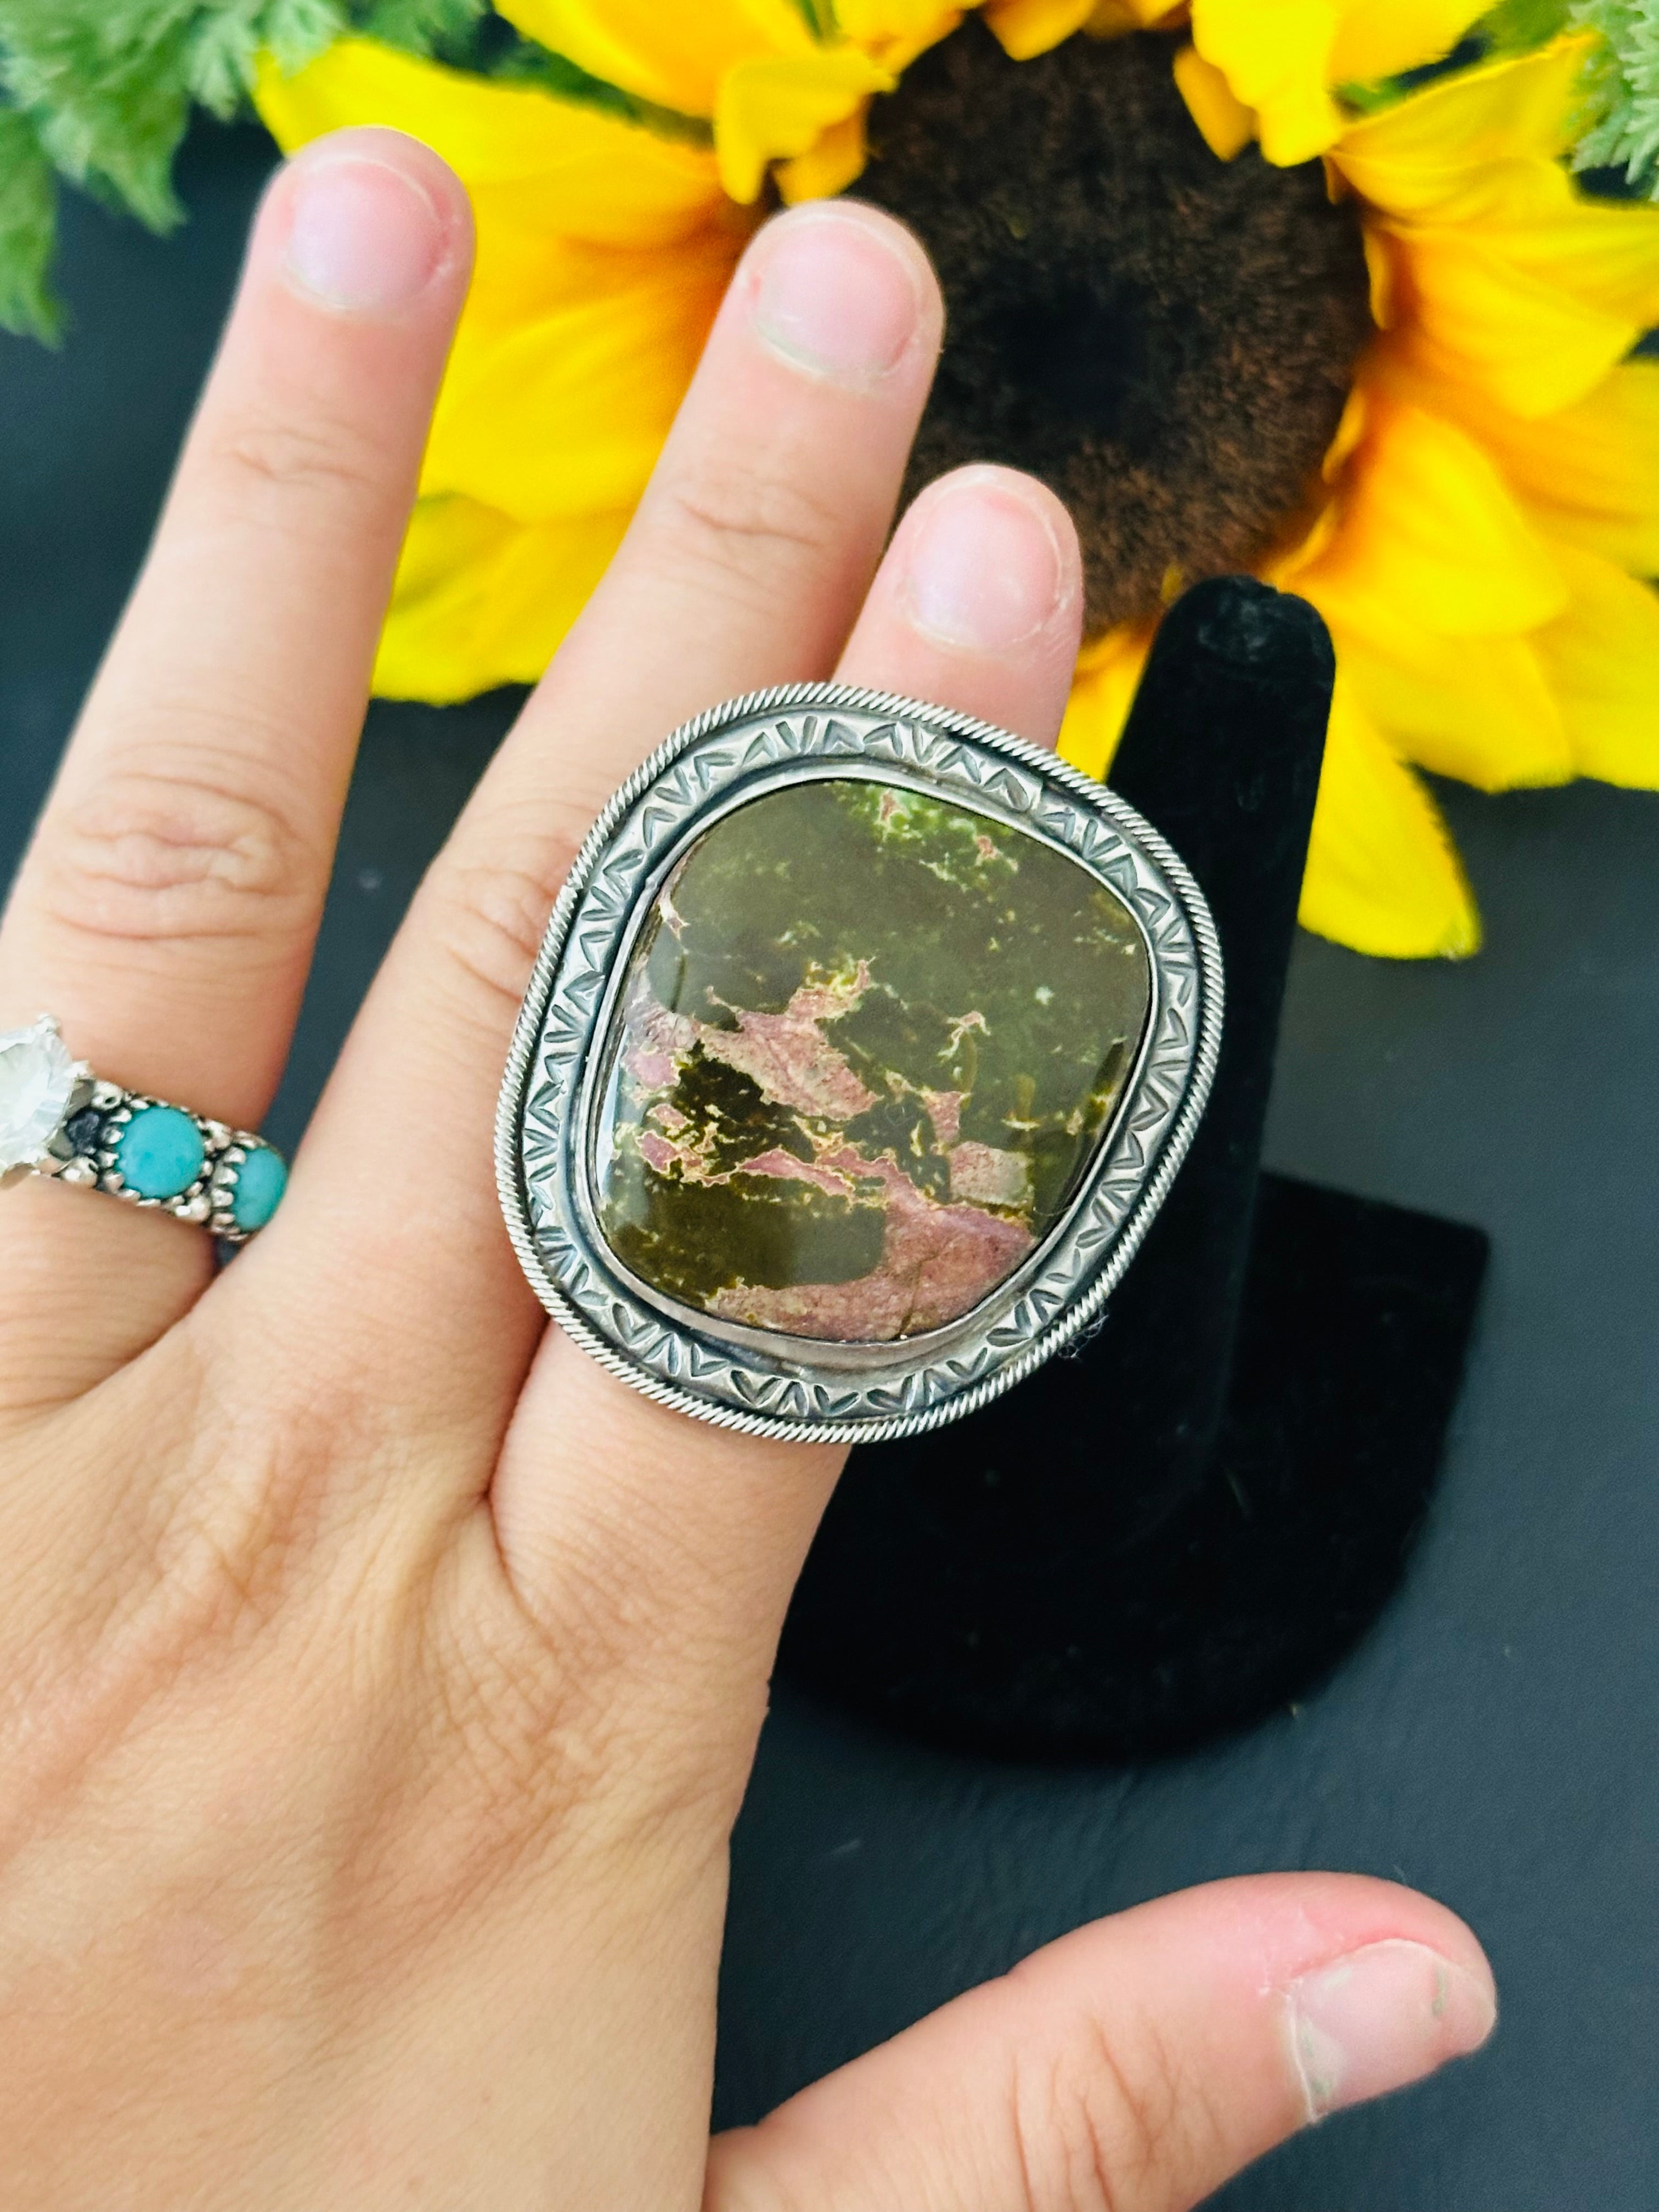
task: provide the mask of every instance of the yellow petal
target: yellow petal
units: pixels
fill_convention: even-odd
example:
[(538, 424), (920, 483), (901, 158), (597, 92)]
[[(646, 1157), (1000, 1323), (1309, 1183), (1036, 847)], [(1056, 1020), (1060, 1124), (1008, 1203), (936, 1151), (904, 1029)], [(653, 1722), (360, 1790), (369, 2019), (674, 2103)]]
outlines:
[(1394, 312), (1408, 356), (1425, 374), (1454, 383), (1473, 383), (1498, 404), (1523, 417), (1550, 414), (1583, 398), (1629, 350), (1641, 334), (1639, 323), (1613, 314), (1541, 281), (1486, 247), (1475, 233), (1414, 228), (1394, 234), (1401, 252), (1395, 272), (1403, 301)]
[(1330, 79), (1337, 84), (1361, 84), (1390, 77), (1446, 56), (1477, 18), (1487, 11), (1491, 0), (1346, 0), (1329, 54)]
[(1231, 161), (1255, 137), (1255, 112), (1236, 99), (1223, 72), (1189, 45), (1177, 52), (1173, 66), (1176, 82), (1197, 126), (1212, 152), (1223, 161)]
[(447, 703), (505, 683), (535, 681), (602, 575), (628, 525), (628, 512), (528, 528), (464, 498), (438, 498), (417, 501), (404, 546), (373, 678), (377, 695)]
[(563, 55), (595, 76), (654, 103), (692, 115), (713, 117), (721, 82), (729, 69), (760, 56), (809, 52), (816, 43), (794, 0), (697, 0), (690, 6), (676, 0), (501, 0), (499, 10), (526, 37)]
[(1370, 117), (1348, 122), (1334, 152), (1334, 161), (1356, 190), (1375, 204), (1397, 215), (1427, 215), (1515, 163), (1553, 162), (1571, 142), (1577, 85), (1588, 42), (1574, 35), (1533, 53), (1450, 75)]
[(1085, 646), (1080, 654), (1059, 739), (1059, 750), (1069, 763), (1103, 781), (1115, 754), (1151, 647), (1154, 625), (1121, 624)]
[(1321, 465), (1321, 477), (1326, 483), (1336, 483), (1351, 456), (1361, 444), (1372, 416), (1372, 394), (1364, 381), (1357, 382), (1348, 392), (1339, 423)]
[(1579, 772), (1612, 783), (1649, 789), (1659, 787), (1659, 600), (1653, 588), (1595, 555), (1563, 548), (1560, 553), (1572, 593), (1565, 614), (1538, 634), (1539, 653), (1559, 700)]
[(369, 40), (345, 37), (293, 76), (284, 76), (269, 55), (260, 58), (253, 94), (261, 117), (285, 151), (346, 125), (380, 124), (405, 131), (432, 147), (458, 173), (476, 198), (493, 191), (504, 212), (516, 202), (534, 234), (568, 237), (605, 245), (663, 246), (708, 222), (722, 199), (713, 156), (706, 152), (534, 88), (459, 72)]
[(1640, 359), (1620, 365), (1586, 401), (1541, 421), (1527, 422), (1486, 409), (1473, 427), (1552, 538), (1566, 539), (1642, 574), (1659, 574), (1659, 362)]
[(962, 6), (941, 6), (939, 0), (836, 0), (835, 14), (841, 33), (861, 46), (888, 71), (896, 76), (920, 54), (956, 29), (963, 17)]
[(864, 109), (825, 130), (808, 152), (776, 166), (774, 173), (782, 199), (788, 205), (835, 195), (848, 189), (862, 173), (867, 160)]
[(716, 151), (721, 182), (732, 198), (745, 204), (758, 198), (770, 162), (806, 154), (824, 131), (860, 112), (872, 93), (891, 89), (895, 81), (859, 47), (815, 47), (805, 54), (756, 58), (736, 64), (721, 79), (715, 111)]
[(1198, 52), (1224, 76), (1236, 100), (1258, 112), (1261, 142), (1267, 160), (1288, 166), (1312, 158), (1334, 144), (1341, 132), (1343, 118), (1328, 91), (1328, 58), (1339, 23), (1336, 0), (1193, 0), (1193, 36)]
[(1442, 818), (1421, 783), (1394, 757), (1366, 715), (1340, 665), (1298, 915), (1304, 927), (1363, 952), (1392, 957), (1462, 957), (1478, 950), (1480, 924), (1472, 896)]
[(1562, 170), (1548, 170), (1552, 204), (1534, 204), (1510, 220), (1501, 216), (1480, 222), (1478, 234), (1482, 248), (1497, 253), (1539, 280), (1617, 319), (1620, 327), (1645, 328), (1659, 322), (1659, 207), (1610, 205), (1589, 200), (1576, 190)]
[(1546, 544), (1527, 520), (1492, 462), (1469, 435), (1429, 412), (1374, 394), (1365, 437), (1344, 473), (1339, 522), (1322, 550), (1294, 584), (1338, 620), (1364, 627), (1368, 608), (1380, 608), (1448, 636), (1515, 634), (1530, 629), (1561, 611), (1566, 591)]
[(1050, 50), (1083, 27), (1095, 13), (1098, 0), (988, 0), (983, 11), (987, 22), (1012, 59), (1027, 60)]
[(940, 5), (940, 0), (835, 0), (836, 25), (843, 36), (875, 50), (890, 41), (907, 41), (953, 27), (961, 19), (961, 7)]
[(704, 238), (665, 253), (616, 256), (605, 279), (489, 343), (458, 346), (434, 419), (421, 482), (427, 493), (459, 493), (524, 522), (574, 516), (628, 506), (638, 498), (689, 382), (731, 269), (731, 251), (724, 240)]
[(1447, 637), (1382, 604), (1368, 604), (1358, 623), (1333, 604), (1321, 608), (1333, 630), (1340, 665), (1358, 701), (1395, 752), (1413, 764), (1488, 790), (1560, 784), (1577, 773), (1559, 707), (1547, 679), (1534, 641), (1544, 632), (1525, 636)]

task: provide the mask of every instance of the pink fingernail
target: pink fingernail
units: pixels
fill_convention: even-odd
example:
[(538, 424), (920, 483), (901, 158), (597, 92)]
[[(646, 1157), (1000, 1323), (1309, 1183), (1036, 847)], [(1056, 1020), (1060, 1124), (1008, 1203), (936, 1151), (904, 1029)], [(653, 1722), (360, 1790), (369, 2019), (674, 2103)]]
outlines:
[(283, 265), (295, 285), (337, 311), (381, 314), (404, 307), (419, 295), (440, 264), (446, 243), (446, 224), (422, 187), (397, 167), (357, 155), (324, 153), (296, 161)]
[(989, 651), (1006, 650), (1031, 635), (1054, 615), (1066, 577), (1060, 549), (1050, 520), (1033, 495), (1002, 471), (968, 470), (952, 477), (926, 495), (912, 521), (904, 590), (917, 627), (951, 644)]
[(921, 314), (921, 292), (916, 273), (901, 245), (875, 223), (826, 204), (781, 217), (758, 242), (752, 304), (753, 325), (767, 343), (793, 363), (836, 381), (856, 385), (878, 380), (891, 371), (909, 347)]
[(1415, 1942), (1398, 1939), (1370, 1945), (1297, 1981), (1288, 1990), (1291, 2045), (1311, 2120), (1420, 2079), (1449, 2059), (1473, 2052), (1486, 2040), (1497, 2020), (1495, 1996), (1490, 1981)]

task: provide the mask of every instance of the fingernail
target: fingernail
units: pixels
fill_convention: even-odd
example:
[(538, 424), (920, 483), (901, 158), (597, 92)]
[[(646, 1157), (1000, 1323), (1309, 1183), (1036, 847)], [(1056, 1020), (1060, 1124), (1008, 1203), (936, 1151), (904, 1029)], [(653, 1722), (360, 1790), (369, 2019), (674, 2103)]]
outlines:
[(926, 495), (913, 521), (905, 586), (911, 616), (919, 628), (947, 643), (985, 650), (1006, 650), (1032, 635), (1051, 617), (1059, 604), (1065, 576), (1060, 547), (1048, 514), (1002, 472), (969, 471), (951, 478)]
[(1291, 2045), (1311, 2120), (1420, 2079), (1449, 2060), (1474, 2051), (1486, 2041), (1496, 2021), (1496, 2003), (1490, 1980), (1452, 1963), (1425, 1946), (1399, 1939), (1368, 1946), (1292, 1984), (1289, 1995)]
[(752, 309), (754, 326), (769, 346), (793, 363), (833, 380), (856, 385), (878, 380), (892, 370), (908, 349), (920, 319), (921, 300), (916, 271), (897, 242), (856, 216), (825, 206), (784, 217), (760, 241)]
[(296, 286), (337, 311), (383, 314), (410, 304), (428, 284), (445, 250), (446, 224), (423, 188), (400, 170), (381, 161), (332, 155), (296, 163), (284, 260), (287, 272)]

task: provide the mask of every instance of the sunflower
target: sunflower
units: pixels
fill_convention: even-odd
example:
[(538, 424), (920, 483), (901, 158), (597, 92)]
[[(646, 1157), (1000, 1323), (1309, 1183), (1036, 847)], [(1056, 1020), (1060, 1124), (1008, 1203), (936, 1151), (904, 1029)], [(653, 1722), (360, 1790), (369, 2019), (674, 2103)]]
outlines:
[(915, 228), (940, 270), (950, 331), (912, 476), (988, 456), (1034, 470), (1067, 499), (1084, 543), (1089, 627), (1060, 743), (1077, 764), (1105, 774), (1163, 606), (1199, 576), (1247, 568), (1315, 602), (1336, 641), (1339, 675), (1301, 912), (1308, 927), (1364, 951), (1403, 957), (1472, 951), (1479, 917), (1420, 768), (1491, 789), (1593, 777), (1659, 785), (1659, 602), (1642, 578), (1659, 572), (1659, 363), (1632, 354), (1659, 315), (1659, 211), (1587, 198), (1566, 172), (1589, 40), (1569, 33), (1522, 54), (1435, 70), (1480, 10), (1457, 0), (997, 0), (975, 10), (894, 0), (504, 0), (500, 11), (569, 74), (517, 82), (466, 73), (347, 37), (292, 77), (264, 65), (257, 103), (285, 149), (349, 122), (393, 124), (434, 145), (466, 181), (478, 216), (478, 270), (441, 396), (375, 677), (380, 693), (444, 701), (539, 674), (615, 549), (669, 425), (724, 286), (770, 191), (794, 200), (857, 186)]

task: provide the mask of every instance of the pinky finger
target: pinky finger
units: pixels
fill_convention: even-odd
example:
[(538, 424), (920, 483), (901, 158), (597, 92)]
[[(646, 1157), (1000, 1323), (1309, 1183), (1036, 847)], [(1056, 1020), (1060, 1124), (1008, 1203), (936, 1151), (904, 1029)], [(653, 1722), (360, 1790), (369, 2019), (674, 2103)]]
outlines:
[(1484, 2043), (1496, 2019), (1492, 1976), (1474, 1937), (1443, 1908), (1396, 1886), (1359, 1877), (1290, 1875), (1230, 1881), (1164, 1899), (1069, 1936), (788, 2101), (757, 2128), (720, 2136), (713, 2144), (705, 2212), (1185, 2212), (1282, 2139), (1331, 2111), (1398, 2088)]

